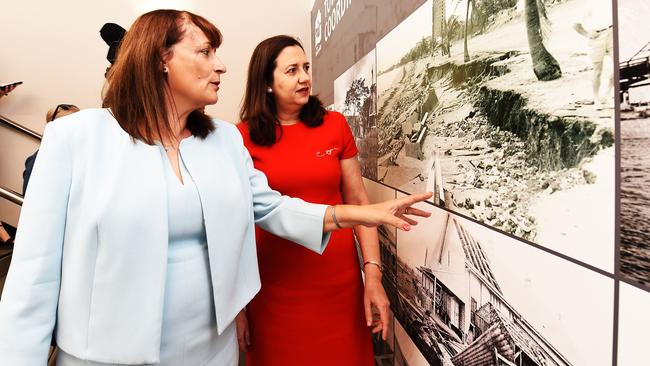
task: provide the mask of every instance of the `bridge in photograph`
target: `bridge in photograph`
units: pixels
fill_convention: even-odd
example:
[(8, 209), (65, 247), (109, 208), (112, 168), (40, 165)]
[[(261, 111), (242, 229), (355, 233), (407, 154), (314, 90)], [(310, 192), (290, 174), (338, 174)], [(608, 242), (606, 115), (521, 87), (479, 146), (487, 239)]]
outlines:
[(649, 42), (627, 61), (619, 63), (619, 69), (620, 75), (619, 80), (621, 93), (625, 92), (632, 88), (640, 87), (650, 85), (650, 81), (647, 80), (650, 78), (650, 42)]

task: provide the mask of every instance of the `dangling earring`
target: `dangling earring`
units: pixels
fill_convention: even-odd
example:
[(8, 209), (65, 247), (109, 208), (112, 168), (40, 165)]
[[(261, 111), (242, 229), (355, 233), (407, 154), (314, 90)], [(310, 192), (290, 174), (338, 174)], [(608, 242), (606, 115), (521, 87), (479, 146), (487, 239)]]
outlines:
[(168, 69), (166, 65), (163, 67), (163, 72), (166, 73), (168, 73)]
[(272, 93), (272, 88), (269, 87), (267, 90), (267, 93)]

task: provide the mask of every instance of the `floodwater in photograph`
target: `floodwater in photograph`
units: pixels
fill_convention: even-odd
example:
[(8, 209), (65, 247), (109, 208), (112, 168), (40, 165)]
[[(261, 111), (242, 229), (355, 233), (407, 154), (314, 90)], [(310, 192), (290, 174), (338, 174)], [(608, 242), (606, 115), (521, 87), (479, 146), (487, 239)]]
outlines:
[(621, 121), (621, 208), (621, 248), (620, 257), (622, 274), (634, 281), (650, 286), (650, 118)]

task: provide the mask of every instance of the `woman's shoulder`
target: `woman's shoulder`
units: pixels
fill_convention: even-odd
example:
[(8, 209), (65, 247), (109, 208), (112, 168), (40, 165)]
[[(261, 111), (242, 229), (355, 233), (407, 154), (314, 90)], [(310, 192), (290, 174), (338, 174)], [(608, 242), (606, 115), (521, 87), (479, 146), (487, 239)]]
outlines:
[(343, 125), (343, 124), (347, 125), (347, 122), (344, 116), (340, 112), (334, 111), (326, 111), (326, 112), (323, 118), (324, 120), (323, 124), (327, 124), (333, 126), (337, 126), (339, 127)]
[(101, 136), (105, 135), (108, 129), (115, 128), (118, 124), (108, 109), (93, 108), (82, 110), (47, 123), (44, 134), (52, 133), (48, 131), (55, 131), (69, 136), (82, 135), (86, 138), (89, 134)]
[(326, 112), (325, 110), (324, 118), (327, 119), (343, 121), (345, 121), (345, 117), (341, 113), (337, 111), (327, 110)]
[(236, 129), (237, 128), (245, 143), (248, 143), (250, 139), (250, 128), (249, 124), (245, 121), (240, 121), (240, 122), (236, 124)]
[(340, 132), (344, 130), (349, 129), (348, 123), (344, 115), (339, 112), (335, 111), (326, 111), (326, 112), (323, 118), (323, 122), (322, 126), (333, 132)]
[(241, 134), (238, 129), (238, 126), (233, 123), (229, 122), (219, 119), (213, 118), (213, 122), (215, 127), (214, 131), (209, 135), (217, 139), (224, 139), (229, 142), (237, 141), (241, 142)]
[(79, 111), (56, 119), (48, 123), (47, 126), (56, 126), (61, 129), (79, 127), (85, 125), (91, 125), (104, 122), (108, 119), (114, 119), (108, 109), (102, 108), (91, 108), (85, 109)]
[(244, 121), (241, 121), (236, 124), (237, 129), (243, 134), (246, 133), (248, 133), (249, 129), (249, 127), (248, 123)]

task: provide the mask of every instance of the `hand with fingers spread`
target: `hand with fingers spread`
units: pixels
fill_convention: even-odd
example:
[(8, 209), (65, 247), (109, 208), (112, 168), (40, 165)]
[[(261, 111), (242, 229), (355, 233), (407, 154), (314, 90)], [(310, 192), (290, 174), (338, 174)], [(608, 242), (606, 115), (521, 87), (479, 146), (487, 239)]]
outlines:
[(432, 193), (428, 192), (423, 194), (411, 195), (398, 199), (383, 202), (375, 205), (380, 212), (384, 211), (384, 216), (380, 217), (378, 222), (369, 223), (372, 227), (381, 224), (387, 224), (404, 231), (409, 231), (411, 226), (417, 225), (417, 221), (405, 215), (413, 216), (426, 217), (431, 216), (430, 212), (411, 207), (415, 203), (423, 201), (432, 197)]
[(324, 220), (324, 231), (331, 231), (346, 227), (351, 227), (355, 225), (362, 225), (370, 227), (374, 227), (382, 225), (389, 225), (403, 231), (409, 231), (412, 226), (417, 225), (417, 221), (408, 216), (430, 217), (430, 212), (411, 207), (415, 203), (423, 201), (432, 197), (432, 192), (411, 195), (401, 198), (382, 202), (375, 204), (359, 206), (347, 205), (338, 205), (328, 207)]

